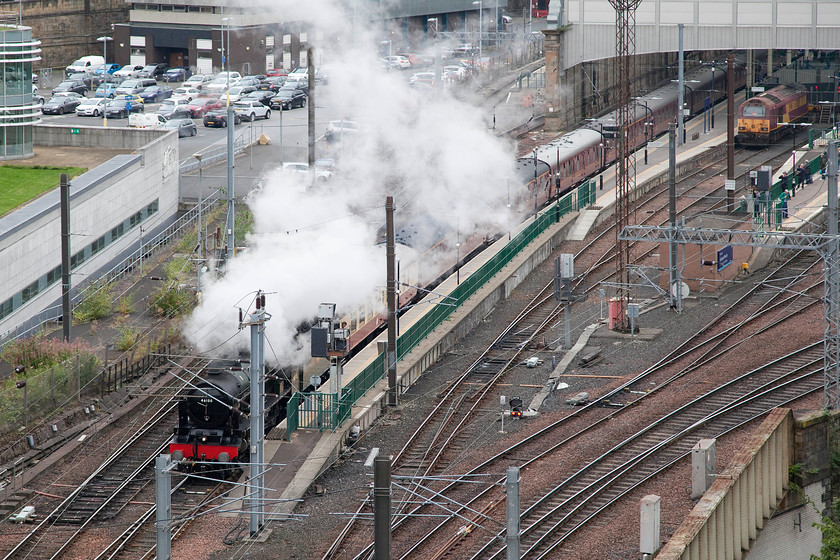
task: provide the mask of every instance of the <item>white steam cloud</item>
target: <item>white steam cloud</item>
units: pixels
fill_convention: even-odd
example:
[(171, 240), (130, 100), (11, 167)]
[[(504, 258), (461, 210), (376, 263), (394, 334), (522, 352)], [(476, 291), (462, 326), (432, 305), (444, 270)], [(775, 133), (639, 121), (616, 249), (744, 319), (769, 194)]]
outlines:
[[(316, 29), (307, 34), (328, 75), (330, 84), (316, 88), (316, 120), (323, 106), (360, 124), (362, 130), (328, 149), (319, 141), (316, 155), (336, 158), (339, 167), (330, 181), (306, 190), (302, 177), (279, 170), (264, 178), (262, 190), (247, 199), (254, 216), (254, 233), (247, 240), (248, 250), (228, 263), (225, 275), (206, 284), (201, 304), (187, 320), (184, 331), (199, 351), (219, 355), (249, 346), (248, 332), (237, 333), (237, 307), (252, 309), (254, 292), (259, 288), (268, 294), (266, 307), (271, 316), (266, 331), (268, 339), (267, 358), (280, 364), (303, 363), (308, 359), (308, 339), (296, 338), (297, 326), (314, 318), (319, 302), (334, 302), (344, 312), (374, 299), (385, 284), (384, 245), (377, 245), (385, 217), (385, 195), (394, 195), (398, 224), (424, 224), (430, 237), (446, 235), (453, 253), (446, 266), (454, 265), (455, 235), (494, 233), (507, 230), (508, 217), (503, 202), (507, 195), (507, 177), (515, 177), (511, 145), (494, 137), (478, 109), (454, 99), (440, 88), (436, 95), (410, 89), (404, 72), (384, 72), (377, 51), (382, 34), (370, 30), (370, 24), (356, 25), (357, 36), (353, 39), (353, 25), (343, 8), (328, 0), (267, 2), (263, 8), (279, 12), (285, 21), (306, 21)], [(422, 262), (421, 271), (430, 272), (434, 263)], [(358, 12), (357, 22), (372, 21)]]

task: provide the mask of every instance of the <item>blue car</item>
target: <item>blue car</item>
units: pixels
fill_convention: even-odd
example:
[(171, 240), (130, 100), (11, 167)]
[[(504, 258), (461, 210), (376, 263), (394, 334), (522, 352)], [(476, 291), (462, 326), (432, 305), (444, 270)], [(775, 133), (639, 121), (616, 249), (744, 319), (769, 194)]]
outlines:
[(112, 83), (104, 83), (99, 85), (95, 91), (94, 97), (99, 98), (112, 98), (116, 95), (116, 91), (120, 84)]
[(159, 85), (155, 86), (150, 86), (146, 88), (139, 94), (145, 103), (157, 103), (172, 96), (173, 90), (168, 86), (162, 86)]
[(162, 81), (167, 82), (183, 82), (187, 80), (192, 74), (191, 69), (184, 67), (175, 67), (171, 68), (164, 73), (162, 77)]
[(98, 66), (95, 70), (93, 74), (97, 75), (105, 73), (112, 74), (123, 67), (119, 64), (113, 63), (109, 63), (107, 64)]

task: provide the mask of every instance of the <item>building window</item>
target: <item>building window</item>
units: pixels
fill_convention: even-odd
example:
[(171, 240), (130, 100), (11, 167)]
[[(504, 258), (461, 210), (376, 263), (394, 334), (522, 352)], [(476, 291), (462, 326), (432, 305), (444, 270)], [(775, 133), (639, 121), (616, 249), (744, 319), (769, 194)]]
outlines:
[(113, 241), (117, 239), (123, 235), (124, 233), (124, 223), (122, 223), (117, 226), (111, 230), (111, 241)]
[(132, 228), (138, 224), (142, 221), (142, 212), (137, 212), (129, 218), (129, 228)]
[(90, 246), (91, 256), (97, 253), (104, 248), (105, 244), (105, 236), (103, 235), (91, 244)]
[(4, 318), (10, 315), (14, 309), (12, 297), (8, 299), (1, 304), (0, 305), (0, 319)]
[(148, 217), (158, 212), (159, 201), (157, 199), (151, 203), (147, 206), (146, 213), (147, 217)]
[(61, 265), (53, 269), (47, 273), (47, 286), (51, 285), (61, 279)]
[(23, 289), (22, 294), (22, 302), (24, 303), (30, 300), (38, 294), (39, 290), (39, 283), (36, 279), (36, 281), (32, 283)]

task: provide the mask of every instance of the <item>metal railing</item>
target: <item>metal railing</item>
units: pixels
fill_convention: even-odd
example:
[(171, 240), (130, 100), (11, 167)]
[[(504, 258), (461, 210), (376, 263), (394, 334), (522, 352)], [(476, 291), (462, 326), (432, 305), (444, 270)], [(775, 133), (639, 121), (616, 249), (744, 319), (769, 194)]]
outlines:
[[(211, 148), (186, 160), (178, 167), (181, 174), (188, 173), (207, 166), (215, 164), (227, 158), (227, 146), (226, 143)], [(234, 154), (238, 154), (249, 146), (256, 142), (259, 137), (253, 124), (249, 124), (246, 129), (240, 132), (238, 136), (234, 138), (233, 148)]]

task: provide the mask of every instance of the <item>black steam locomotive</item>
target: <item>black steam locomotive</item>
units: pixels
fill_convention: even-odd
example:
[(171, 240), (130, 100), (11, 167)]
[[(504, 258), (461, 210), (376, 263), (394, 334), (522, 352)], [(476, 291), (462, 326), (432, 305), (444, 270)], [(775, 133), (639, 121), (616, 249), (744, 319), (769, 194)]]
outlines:
[[(227, 463), (248, 460), (250, 421), (250, 362), (243, 358), (239, 360), (214, 360), (203, 371), (202, 380), (194, 384), (178, 405), (179, 418), (170, 445), (170, 453), (173, 460), (180, 461), (181, 470), (206, 470), (214, 467), (213, 463)], [(285, 417), (285, 408), (279, 393), (280, 383), (271, 372), (266, 374), (265, 430), (266, 434)], [(220, 472), (230, 471), (230, 467), (221, 467)]]

